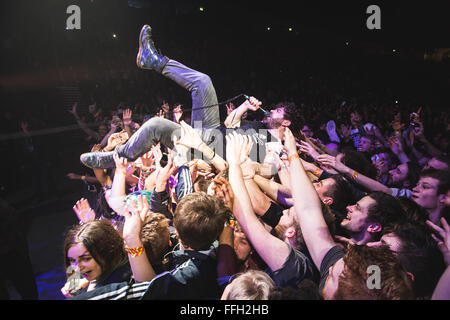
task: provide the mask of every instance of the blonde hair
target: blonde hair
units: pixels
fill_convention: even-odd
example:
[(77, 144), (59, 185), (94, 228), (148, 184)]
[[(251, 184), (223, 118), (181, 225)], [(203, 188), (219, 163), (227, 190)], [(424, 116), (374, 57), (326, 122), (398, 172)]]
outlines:
[(249, 270), (243, 273), (239, 273), (230, 285), (230, 290), (225, 300), (268, 300), (270, 293), (275, 286), (275, 284), (273, 281), (265, 272), (257, 270)]

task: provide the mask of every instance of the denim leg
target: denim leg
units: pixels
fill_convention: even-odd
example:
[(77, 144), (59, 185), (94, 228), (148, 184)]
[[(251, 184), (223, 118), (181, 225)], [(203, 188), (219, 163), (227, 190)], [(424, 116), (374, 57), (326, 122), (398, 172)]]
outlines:
[(116, 150), (120, 157), (124, 157), (131, 161), (135, 160), (139, 157), (150, 151), (151, 147), (155, 145), (159, 142), (169, 148), (174, 150), (172, 136), (175, 135), (180, 138), (181, 130), (180, 125), (174, 122), (164, 118), (154, 117), (145, 122), (128, 140), (124, 145), (119, 146)]
[[(201, 122), (201, 126), (204, 128), (217, 128), (220, 124), (220, 116), (217, 96), (211, 80), (209, 76), (205, 74), (192, 69), (174, 60), (170, 59), (162, 71), (163, 75), (172, 80), (190, 92), (192, 97), (192, 101), (191, 126), (194, 127), (196, 122)], [(212, 107), (195, 110), (197, 108), (212, 105), (216, 105)]]

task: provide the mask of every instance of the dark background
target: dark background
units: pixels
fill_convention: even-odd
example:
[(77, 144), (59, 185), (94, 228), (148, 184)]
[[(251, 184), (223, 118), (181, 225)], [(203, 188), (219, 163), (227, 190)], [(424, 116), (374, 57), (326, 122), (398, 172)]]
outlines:
[[(68, 111), (74, 102), (79, 102), (79, 113), (85, 113), (89, 102), (95, 100), (103, 110), (113, 110), (121, 101), (128, 105), (145, 102), (149, 115), (157, 112), (163, 100), (183, 103), (187, 108), (191, 105), (189, 94), (172, 82), (155, 73), (138, 69), (135, 64), (139, 32), (143, 24), (151, 24), (155, 42), (164, 54), (211, 76), (220, 102), (242, 93), (257, 96), (267, 105), (285, 100), (308, 104), (328, 103), (335, 104), (345, 99), (357, 99), (361, 103), (393, 105), (395, 100), (407, 110), (426, 104), (438, 113), (448, 110), (450, 86), (449, 53), (438, 48), (450, 48), (448, 6), (443, 2), (429, 1), (424, 3), (400, 1), (273, 1), (266, 3), (260, 1), (114, 0), (49, 0), (29, 1), (1, 1), (0, 38), (1, 53), (0, 102), (2, 121), (0, 139), (2, 162), (0, 196), (17, 210), (21, 223), (16, 227), (27, 237), (33, 269), (42, 299), (62, 299), (59, 290), (64, 281), (62, 266), (61, 245), (65, 229), (77, 221), (71, 208), (77, 200), (88, 193), (82, 182), (67, 179), (66, 173), (93, 174), (79, 163), (79, 155), (91, 149), (82, 130), (71, 127), (76, 123)], [(375, 3), (381, 7), (381, 30), (367, 30), (366, 25), (366, 7)], [(81, 10), (81, 30), (66, 30), (67, 6), (77, 4)], [(27, 121), (33, 134), (34, 151), (27, 154), (25, 140), (20, 127), (20, 121)]]

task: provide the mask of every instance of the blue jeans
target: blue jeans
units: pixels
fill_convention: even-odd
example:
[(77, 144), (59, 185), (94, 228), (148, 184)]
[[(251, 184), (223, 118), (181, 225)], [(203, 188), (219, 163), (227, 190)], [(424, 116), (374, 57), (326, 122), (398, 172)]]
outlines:
[[(210, 77), (207, 75), (187, 67), (179, 62), (170, 59), (162, 71), (163, 76), (171, 79), (191, 93), (192, 101), (191, 125), (196, 128), (201, 126), (201, 137), (207, 144), (210, 139), (209, 136), (211, 131), (220, 126), (220, 116), (217, 96)], [(160, 142), (170, 149), (174, 149), (173, 140), (173, 135), (180, 137), (181, 130), (179, 124), (164, 118), (154, 117), (145, 122), (128, 140), (124, 145), (119, 146), (116, 150), (120, 156), (133, 161), (150, 150), (152, 146)], [(195, 109), (205, 106), (210, 106), (215, 105), (212, 107), (200, 109)]]

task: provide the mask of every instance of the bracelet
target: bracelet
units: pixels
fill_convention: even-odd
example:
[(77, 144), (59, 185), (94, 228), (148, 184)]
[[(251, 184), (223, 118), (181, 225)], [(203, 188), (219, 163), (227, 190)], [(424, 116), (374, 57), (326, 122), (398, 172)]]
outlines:
[(291, 163), (291, 161), (295, 158), (300, 159), (298, 153), (296, 153), (288, 157), (288, 162)]
[(284, 163), (279, 167), (278, 171), (282, 170), (283, 169), (288, 169), (288, 168)]
[(317, 167), (315, 171), (313, 173), (314, 176), (319, 177), (322, 169), (318, 167)]
[(351, 177), (353, 180), (357, 180), (356, 179), (358, 175), (358, 172), (356, 171), (354, 171)]
[(84, 176), (85, 175), (81, 176), (81, 180), (85, 180), (87, 178)]
[(143, 254), (144, 252), (145, 251), (143, 246), (138, 246), (140, 247), (132, 248), (125, 247), (125, 251), (129, 254), (134, 258), (139, 256)]

